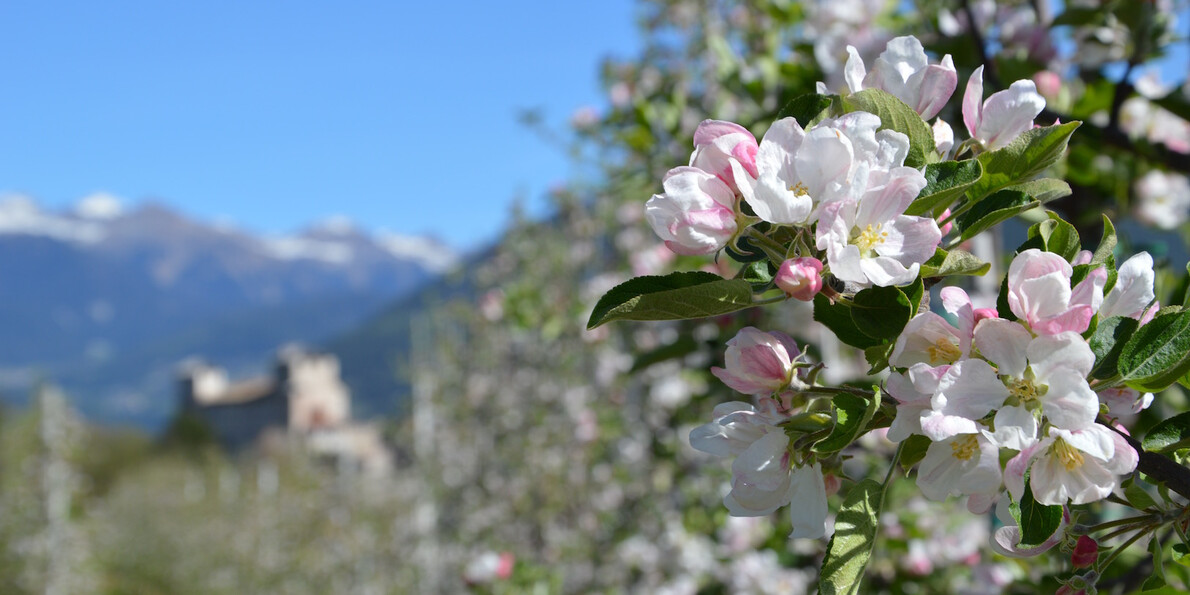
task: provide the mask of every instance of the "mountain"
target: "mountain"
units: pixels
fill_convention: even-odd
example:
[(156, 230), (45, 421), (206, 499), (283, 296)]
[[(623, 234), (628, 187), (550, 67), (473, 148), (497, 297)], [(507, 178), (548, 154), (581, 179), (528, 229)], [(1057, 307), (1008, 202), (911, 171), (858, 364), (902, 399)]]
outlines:
[(37, 379), (50, 379), (63, 385), (81, 410), (97, 421), (155, 426), (174, 409), (173, 370), (181, 359), (199, 356), (236, 374), (264, 369), (278, 345), (293, 341), (316, 343), (354, 326), (385, 305), (399, 299), (451, 267), (458, 258), (452, 250), (433, 239), (368, 232), (341, 218), (328, 220), (293, 235), (263, 236), (226, 226), (194, 220), (159, 203), (147, 203), (126, 211), (113, 198), (98, 194), (67, 210), (46, 210), (29, 198), (17, 196), (0, 199), (0, 329), (0, 394), (20, 398)]

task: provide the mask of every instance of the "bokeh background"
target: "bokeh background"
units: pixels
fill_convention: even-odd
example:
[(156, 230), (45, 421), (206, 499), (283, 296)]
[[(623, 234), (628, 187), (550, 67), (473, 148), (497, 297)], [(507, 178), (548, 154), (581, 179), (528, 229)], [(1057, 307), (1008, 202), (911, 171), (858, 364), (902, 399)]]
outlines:
[[(705, 118), (734, 120), (762, 133), (783, 106), (821, 81), (838, 91), (848, 43), (871, 61), (896, 34), (913, 33), (936, 55), (952, 54), (962, 81), (984, 62), (989, 90), (1031, 77), (1050, 105), (1039, 121), (1083, 119), (1062, 169), (1075, 194), (1051, 206), (1077, 225), (1086, 245), (1097, 244), (1104, 212), (1119, 224), (1124, 253), (1147, 249), (1166, 270), (1157, 281), (1163, 305), (1185, 301), (1190, 148), (1186, 3), (707, 0), (619, 0), (597, 3), (508, 2), (443, 5), (206, 2), (199, 5), (61, 2), (5, 3), (0, 130), (0, 367), (0, 593), (812, 593), (824, 542), (787, 540), (787, 518), (729, 518), (721, 502), (730, 475), (726, 463), (690, 449), (687, 437), (717, 403), (739, 398), (708, 374), (739, 327), (753, 325), (789, 331), (821, 362), (831, 383), (864, 379), (865, 361), (812, 323), (810, 309), (791, 303), (700, 322), (624, 324), (584, 329), (597, 297), (630, 276), (703, 268), (729, 273), (725, 263), (670, 254), (643, 222), (643, 205), (667, 170), (688, 161), (693, 130)], [(993, 556), (986, 545), (995, 520), (967, 514), (961, 502), (929, 503), (906, 480), (895, 484), (869, 577), (871, 592), (1052, 592), (1063, 560), (1023, 563)], [(884, 472), (892, 445), (874, 434), (856, 448), (846, 470), (853, 479)], [(992, 260), (1019, 243), (1020, 223), (979, 248)], [(1151, 420), (1188, 405), (1177, 386), (1160, 396)], [(1114, 581), (1147, 571), (1139, 552)], [(941, 116), (961, 130), (957, 96)], [(995, 293), (998, 260), (987, 282), (967, 289)]]

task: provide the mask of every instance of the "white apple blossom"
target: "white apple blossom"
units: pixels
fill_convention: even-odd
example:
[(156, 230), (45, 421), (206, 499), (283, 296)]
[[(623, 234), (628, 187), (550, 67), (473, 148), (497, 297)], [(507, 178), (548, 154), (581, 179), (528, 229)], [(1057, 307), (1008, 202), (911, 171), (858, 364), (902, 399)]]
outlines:
[(930, 218), (904, 215), (905, 210), (926, 184), (924, 176), (912, 168), (898, 167), (888, 171), (880, 184), (871, 184), (860, 200), (844, 200), (826, 204), (822, 209), (816, 233), (817, 248), (826, 251), (831, 271), (837, 278), (860, 287), (873, 285), (886, 286), (907, 284), (917, 277), (920, 264), (932, 257), (942, 236), (937, 222)]
[(1168, 173), (1157, 170), (1150, 170), (1137, 180), (1134, 187), (1137, 200), (1134, 210), (1135, 216), (1142, 222), (1163, 229), (1176, 229), (1185, 223), (1190, 217), (1190, 182), (1185, 175), (1177, 173)]
[(1139, 320), (1155, 299), (1154, 283), (1155, 277), (1152, 257), (1145, 251), (1131, 257), (1118, 267), (1116, 283), (1103, 299), (1098, 310), (1100, 320), (1113, 316), (1124, 316)]
[(925, 119), (933, 118), (947, 102), (957, 86), (957, 73), (950, 55), (945, 55), (939, 64), (931, 65), (920, 41), (915, 36), (901, 36), (889, 41), (884, 51), (873, 63), (871, 71), (867, 71), (863, 60), (854, 46), (847, 46), (849, 58), (843, 70), (850, 92), (855, 93), (867, 88), (881, 89), (900, 99)]
[(1136, 414), (1150, 406), (1154, 399), (1153, 393), (1147, 392), (1142, 394), (1138, 390), (1126, 387), (1114, 387), (1098, 391), (1100, 402), (1108, 408), (1108, 417), (1119, 418)]
[(1033, 332), (1044, 334), (1055, 334), (1068, 331), (1081, 332), (1085, 331), (1103, 299), (1103, 287), (1106, 280), (1106, 271), (1100, 268), (1093, 271), (1073, 289), (1069, 286), (1074, 268), (1059, 255), (1030, 248), (1018, 254), (1010, 265), (1008, 276), (1008, 304), (1013, 314), (1026, 323)]
[(645, 216), (654, 231), (673, 252), (684, 255), (705, 254), (712, 253), (724, 247), (736, 233), (737, 227), (735, 216), (735, 193), (721, 180), (714, 175), (694, 167), (678, 167), (669, 171), (663, 180), (664, 193), (653, 196), (645, 205)]
[(732, 464), (732, 489), (724, 498), (724, 504), (732, 516), (764, 516), (770, 514), (780, 507), (790, 503), (794, 490), (791, 455), (788, 450), (789, 437), (778, 428), (763, 435), (736, 457)]
[(996, 371), (987, 362), (980, 359), (971, 358), (960, 361), (950, 367), (939, 380), (938, 388), (932, 396), (930, 409), (921, 413), (922, 434), (935, 441), (941, 441), (959, 434), (971, 434), (979, 431), (979, 420), (1003, 404), (1011, 392), (999, 380)]
[(932, 366), (952, 364), (968, 355), (976, 319), (976, 313), (972, 303), (965, 291), (957, 287), (945, 287), (940, 292), (944, 307), (958, 321), (958, 327), (954, 326), (941, 316), (927, 310), (912, 318), (897, 339), (889, 361), (892, 366), (907, 367), (917, 363), (926, 363)]
[(936, 150), (943, 158), (947, 157), (954, 146), (954, 140), (955, 140), (953, 128), (945, 121), (938, 117), (935, 121), (932, 127)]
[(913, 434), (923, 434), (921, 423), (922, 414), (931, 410), (933, 395), (937, 392), (939, 382), (950, 366), (932, 367), (923, 363), (912, 364), (904, 374), (892, 372), (886, 381), (885, 389), (898, 403), (895, 417), (887, 433), (887, 439), (898, 443)]
[(1007, 146), (1023, 132), (1033, 127), (1033, 121), (1045, 107), (1045, 100), (1036, 90), (1036, 86), (1032, 80), (1017, 80), (1008, 89), (994, 93), (984, 102), (982, 76), (984, 68), (981, 64), (970, 77), (964, 94), (962, 110), (965, 124), (970, 136), (980, 142), (988, 150), (995, 150)]
[(791, 480), (792, 485), (790, 515), (792, 528), (789, 538), (803, 538), (816, 539), (825, 536), (826, 519), (828, 512), (827, 497), (823, 473), (819, 462), (814, 464), (798, 466), (793, 472)]
[(814, 223), (821, 205), (844, 200), (860, 200), (871, 188), (888, 185), (894, 180), (906, 177), (923, 177), (915, 170), (902, 167), (909, 148), (908, 137), (891, 130), (879, 131), (880, 121), (877, 116), (863, 112), (854, 112), (835, 119), (827, 119), (805, 131), (794, 118), (784, 118), (774, 123), (763, 137), (756, 155), (756, 177), (752, 178), (741, 163), (733, 162), (734, 179), (740, 183), (740, 192), (759, 218), (772, 223), (799, 225)]
[(917, 484), (927, 498), (938, 501), (944, 500), (951, 495), (991, 494), (999, 491), (1002, 483), (998, 447), (980, 433), (968, 433), (954, 436), (943, 441), (932, 442), (918, 469)]
[(772, 410), (759, 409), (747, 403), (734, 401), (717, 405), (713, 411), (713, 421), (697, 427), (691, 431), (689, 439), (692, 447), (703, 452), (721, 457), (738, 456), (766, 434), (781, 431), (775, 426), (786, 417)]
[(1015, 500), (1019, 501), (1024, 491), (1023, 468), (1030, 468), (1030, 485), (1035, 501), (1045, 505), (1083, 504), (1106, 498), (1119, 483), (1119, 476), (1133, 472), (1138, 462), (1138, 454), (1120, 435), (1098, 424), (1092, 424), (1079, 430), (1073, 430), (1051, 427), (1046, 438), (1020, 452), (1010, 464), (1004, 478), (1005, 484)]
[(1051, 424), (1063, 429), (1076, 430), (1092, 425), (1098, 412), (1098, 398), (1085, 381), (1094, 364), (1095, 357), (1087, 343), (1078, 333), (1070, 332), (1034, 337), (1018, 323), (1000, 319), (990, 319), (979, 322), (975, 331), (974, 344), (983, 356), (996, 365), (1000, 380), (1010, 393), (1010, 405), (1018, 404), (1032, 411), (1040, 411)]

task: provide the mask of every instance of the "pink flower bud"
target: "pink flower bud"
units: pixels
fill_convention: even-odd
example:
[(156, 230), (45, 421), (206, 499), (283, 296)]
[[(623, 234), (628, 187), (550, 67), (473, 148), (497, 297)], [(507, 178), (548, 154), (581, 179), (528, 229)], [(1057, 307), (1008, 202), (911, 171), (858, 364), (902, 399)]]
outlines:
[(1041, 71), (1034, 74), (1033, 79), (1039, 93), (1049, 101), (1056, 100), (1061, 89), (1062, 84), (1060, 75), (1051, 71)]
[(780, 265), (775, 280), (776, 285), (789, 296), (802, 301), (812, 301), (814, 297), (822, 288), (823, 283), (821, 275), (823, 265), (820, 260), (810, 257), (803, 257), (786, 260)]
[(1071, 557), (1074, 568), (1079, 569), (1091, 567), (1097, 561), (1098, 553), (1098, 544), (1093, 538), (1085, 535), (1079, 537)]
[(986, 319), (994, 319), (999, 318), (998, 311), (994, 308), (979, 308), (974, 310), (974, 322), (976, 325), (980, 321)]
[(753, 327), (745, 327), (732, 339), (728, 341), (725, 357), (726, 368), (712, 367), (712, 373), (730, 387), (745, 394), (766, 395), (778, 391), (789, 384), (794, 374), (794, 360), (801, 354), (793, 338), (778, 331), (765, 332)]
[(694, 135), (694, 151), (691, 156), (690, 165), (713, 174), (729, 186), (733, 192), (738, 191), (738, 184), (731, 166), (731, 159), (737, 160), (746, 173), (754, 178), (758, 175), (756, 161), (758, 144), (754, 136), (741, 125), (730, 122), (714, 120), (705, 120), (697, 128)]
[(684, 255), (709, 254), (725, 247), (735, 233), (737, 228), (734, 211), (735, 197), (733, 192), (723, 181), (711, 174), (693, 167), (677, 167), (667, 173), (663, 181), (664, 193), (653, 196), (645, 205), (645, 215), (651, 227), (673, 252)]
[(824, 474), (824, 482), (825, 492), (828, 497), (837, 493), (841, 486), (841, 481), (839, 477), (832, 474)]
[[(947, 222), (940, 227), (941, 234), (944, 236), (950, 232), (953, 227), (953, 220)], [(945, 220), (951, 216), (951, 212), (950, 208), (946, 208), (943, 212), (936, 220), (940, 223)]]

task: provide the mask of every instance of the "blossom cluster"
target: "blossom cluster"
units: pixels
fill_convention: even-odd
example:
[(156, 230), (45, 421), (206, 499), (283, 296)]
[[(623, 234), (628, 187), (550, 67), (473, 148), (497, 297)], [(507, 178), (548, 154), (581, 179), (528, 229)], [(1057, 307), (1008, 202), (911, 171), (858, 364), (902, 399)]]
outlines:
[[(905, 285), (917, 278), (921, 264), (933, 256), (944, 234), (934, 218), (904, 214), (928, 183), (921, 170), (904, 165), (911, 148), (908, 136), (884, 126), (876, 114), (854, 111), (804, 126), (791, 116), (774, 121), (759, 142), (747, 128), (732, 122), (705, 120), (694, 133), (694, 149), (688, 165), (671, 169), (662, 180), (663, 191), (646, 202), (645, 215), (652, 228), (673, 252), (684, 255), (711, 254), (727, 247), (737, 247), (741, 236), (758, 233), (751, 226), (757, 223), (790, 227), (806, 239), (790, 245), (778, 284), (793, 297), (809, 301), (822, 285), (809, 277), (830, 274), (853, 288)], [(926, 119), (935, 117), (957, 87), (957, 73), (949, 56), (932, 65), (919, 41), (911, 36), (893, 39), (869, 70), (853, 47), (845, 70), (850, 93), (876, 88), (892, 95)], [(970, 138), (964, 147), (992, 151), (1005, 146), (1030, 127), (1045, 104), (1032, 81), (1023, 80), (983, 100), (982, 67), (970, 77), (963, 99), (963, 116)], [(934, 125), (936, 149), (945, 156), (952, 151), (954, 134), (950, 126), (940, 119)]]
[[(918, 433), (932, 441), (919, 468), (917, 483), (927, 497), (940, 501), (950, 495), (969, 495), (968, 507), (976, 512), (987, 511), (1005, 486), (1017, 502), (1025, 489), (1025, 471), (1031, 467), (1032, 498), (1044, 505), (1082, 504), (1106, 498), (1118, 485), (1120, 476), (1134, 471), (1139, 456), (1122, 435), (1098, 421), (1101, 408), (1112, 418), (1137, 411), (1151, 400), (1132, 389), (1092, 385), (1088, 381), (1096, 359), (1084, 335), (1094, 317), (1127, 316), (1145, 323), (1154, 313), (1153, 262), (1147, 252), (1136, 255), (1120, 266), (1115, 284), (1105, 296), (1106, 268), (1096, 267), (1072, 287), (1073, 265), (1057, 254), (1031, 249), (1018, 253), (1008, 270), (1006, 299), (1014, 319), (1001, 318), (995, 309), (977, 309), (963, 290), (952, 286), (941, 290), (942, 304), (958, 323), (953, 325), (938, 314), (925, 311), (910, 321), (897, 341), (889, 363), (903, 371), (890, 374), (886, 390), (900, 403), (887, 437), (898, 442)], [(1001, 449), (1016, 453), (1001, 467)], [(1090, 263), (1090, 253), (1082, 253), (1074, 262)]]

